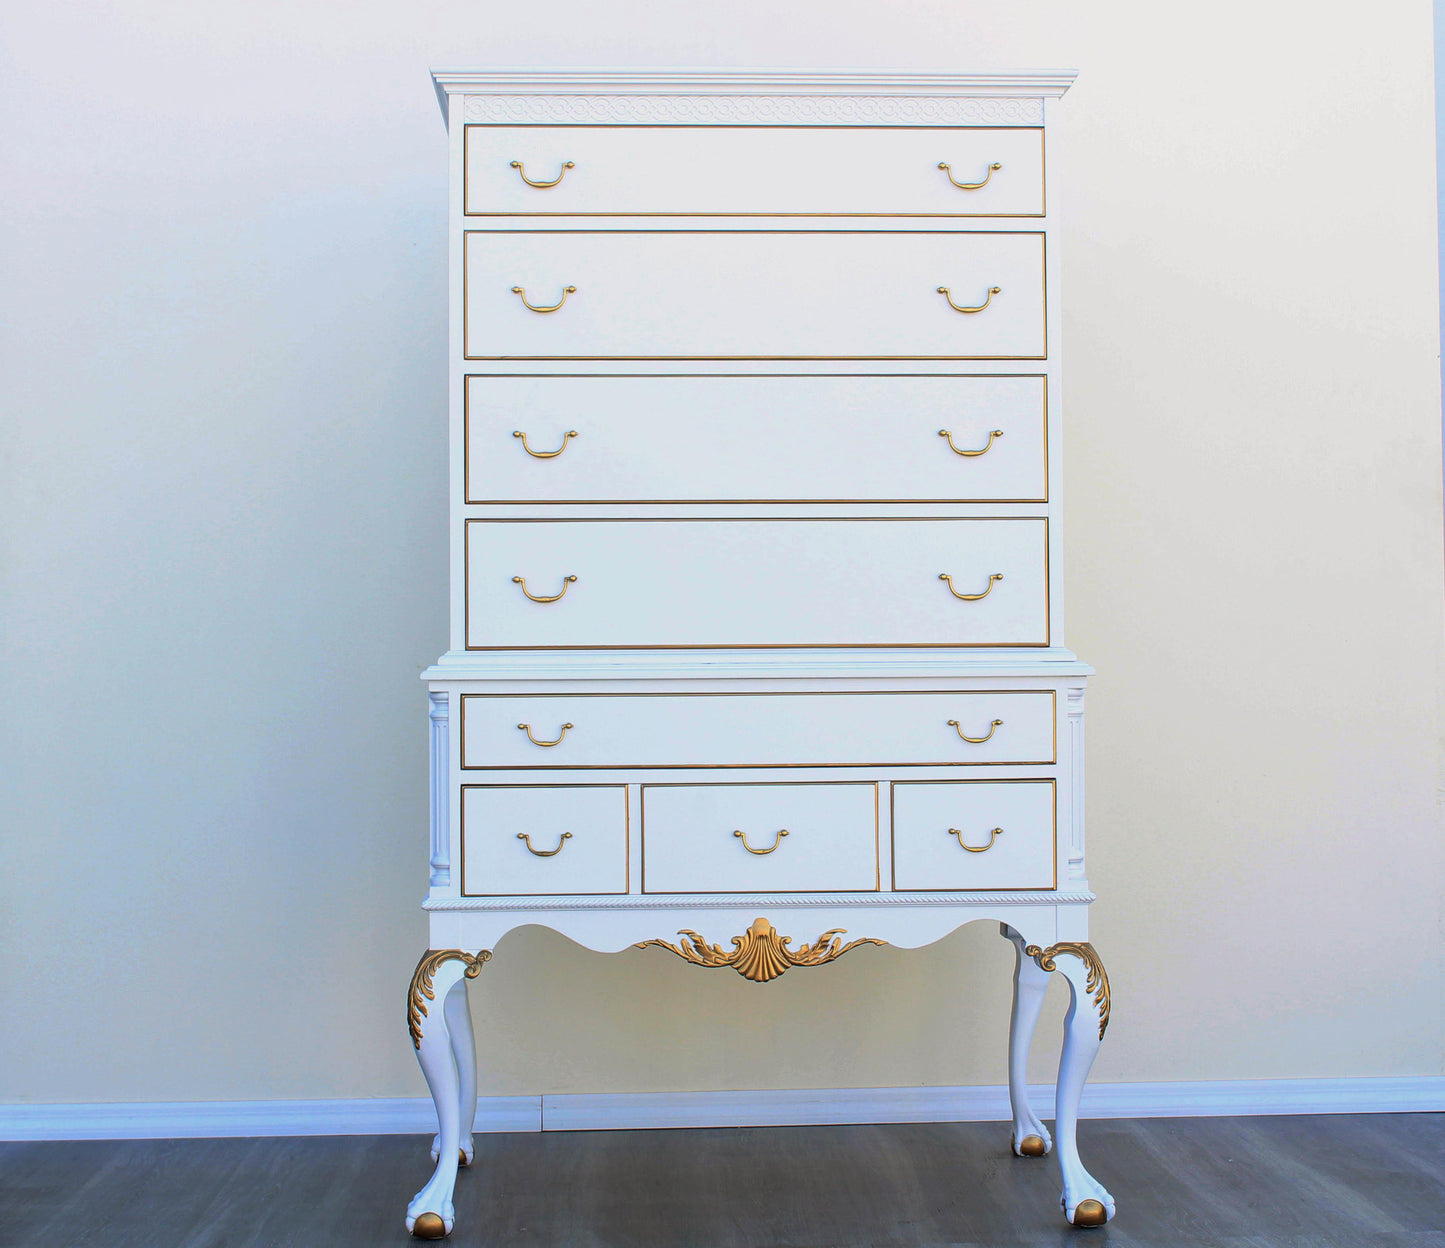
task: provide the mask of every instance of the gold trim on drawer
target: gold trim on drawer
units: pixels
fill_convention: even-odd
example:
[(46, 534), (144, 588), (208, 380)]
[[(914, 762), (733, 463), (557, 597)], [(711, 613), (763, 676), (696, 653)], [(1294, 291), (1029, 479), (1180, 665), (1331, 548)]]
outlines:
[[(909, 505), (951, 503), (976, 504), (1048, 504), (1049, 498), (1049, 376), (1045, 373), (866, 373), (866, 379), (889, 378), (967, 379), (1036, 378), (1043, 383), (1042, 429), (1043, 491), (1041, 497), (1021, 498), (974, 497), (885, 499), (881, 498), (761, 498), (544, 499), (521, 498), (493, 499), (473, 497), (470, 468), (471, 418), (471, 381), (489, 378), (562, 378), (611, 379), (738, 378), (759, 379), (784, 378), (846, 378), (860, 375), (845, 373), (555, 373), (505, 373), (488, 372), (463, 374), (463, 441), (464, 505), (512, 506), (569, 505), (577, 506), (723, 504), (904, 504)], [(953, 450), (962, 457), (971, 458), (984, 454), (1004, 431), (994, 430), (982, 451)], [(529, 451), (536, 458), (553, 458), (562, 450), (545, 455)], [(577, 431), (568, 431), (566, 438), (578, 436)], [(938, 436), (948, 436), (947, 431), (940, 430)]]
[[(459, 769), (463, 771), (553, 771), (682, 770), (775, 769), (832, 767), (903, 767), (1056, 766), (1058, 726), (1056, 689), (970, 689), (966, 690), (930, 689), (841, 690), (727, 692), (533, 693), (460, 693), (460, 726), (458, 730)], [(820, 696), (843, 697), (895, 696), (899, 693), (956, 697), (983, 696), (1036, 696), (1046, 694), (1050, 697), (1051, 757), (1028, 760), (951, 760), (931, 762), (899, 761), (842, 762), (837, 760), (791, 763), (682, 763), (526, 764), (468, 765), (466, 745), (467, 703), (469, 699), (513, 698), (683, 698), (772, 697)]]
[[(1051, 777), (998, 778), (959, 780), (916, 780), (890, 781), (890, 864), (892, 877), (889, 891), (899, 893), (930, 892), (946, 892), (966, 894), (972, 892), (1034, 892), (1055, 891), (1058, 887), (1058, 791), (1056, 778)], [(1045, 890), (1034, 886), (982, 886), (977, 889), (950, 889), (931, 884), (928, 888), (901, 889), (896, 882), (896, 836), (895, 797), (897, 789), (904, 786), (943, 785), (976, 785), (980, 784), (1048, 784), (1051, 788), (1051, 858), (1052, 882)]]
[[(469, 651), (560, 651), (785, 650), (892, 649), (1042, 649), (1051, 646), (1051, 606), (1050, 519), (1046, 516), (918, 516), (854, 517), (840, 516), (748, 517), (465, 517), (463, 523), (464, 650)], [(473, 645), (470, 638), (470, 539), (472, 526), (491, 524), (543, 524), (604, 523), (627, 524), (668, 523), (847, 523), (970, 522), (987, 520), (1043, 524), (1044, 607), (1045, 639), (1035, 642), (1004, 639), (980, 642), (952, 642), (942, 641), (874, 643), (695, 643), (531, 645)]]
[[(713, 218), (804, 219), (808, 218), (907, 219), (1005, 219), (1028, 220), (1047, 216), (1047, 146), (1046, 127), (1038, 125), (1015, 126), (903, 125), (813, 126), (789, 125), (700, 125), (695, 122), (664, 124), (648, 123), (526, 122), (464, 123), (462, 138), (463, 174), (461, 184), (462, 214), (464, 218), (566, 217), (589, 218)], [(932, 130), (941, 133), (1016, 132), (1037, 131), (1040, 144), (1040, 207), (1037, 213), (981, 213), (977, 212), (925, 213), (894, 212), (884, 213), (655, 212), (641, 211), (546, 211), (486, 212), (470, 208), (469, 144), (466, 133), (473, 128), (569, 129), (573, 128), (646, 130), (653, 129), (836, 130)]]
[[(474, 355), (469, 353), (469, 245), (473, 235), (519, 236), (529, 234), (553, 235), (607, 233), (596, 228), (580, 229), (564, 227), (541, 230), (472, 229), (463, 231), (462, 278), (462, 359), (469, 361), (659, 361), (682, 360), (732, 361), (751, 360), (778, 361), (835, 360), (879, 361), (1042, 361), (1048, 359), (1048, 276), (1047, 233), (1042, 230), (900, 230), (858, 229), (821, 231), (787, 230), (705, 229), (662, 230), (648, 229), (614, 231), (629, 234), (792, 234), (811, 233), (838, 236), (853, 234), (933, 234), (945, 236), (997, 234), (1012, 237), (1035, 236), (1041, 246), (1041, 316), (1042, 350), (1037, 354), (857, 355), (823, 354), (783, 355), (745, 354), (735, 355), (678, 354), (600, 355), (570, 353), (554, 355)], [(531, 310), (549, 312), (556, 308), (535, 308)], [(958, 311), (972, 311), (977, 309), (954, 309)]]
[[(460, 786), (459, 808), (460, 895), (464, 897), (571, 896), (623, 896), (631, 892), (630, 876), (631, 862), (630, 831), (631, 797), (628, 784), (607, 784), (584, 783), (580, 784), (464, 784)], [(581, 893), (571, 889), (561, 893), (523, 893), (469, 892), (466, 877), (467, 856), (466, 839), (466, 805), (465, 796), (468, 790), (502, 790), (613, 789), (622, 793), (624, 814), (624, 886), (622, 890)], [(537, 856), (556, 856), (554, 852)]]
[[(816, 892), (820, 894), (864, 894), (881, 892), (881, 781), (858, 781), (836, 780), (806, 781), (784, 780), (780, 781), (670, 782), (638, 784), (641, 860), (641, 874), (640, 893), (655, 896), (668, 896), (677, 890), (649, 892), (646, 879), (646, 794), (649, 789), (673, 788), (812, 787), (871, 786), (874, 792), (875, 843), (875, 886), (871, 889), (842, 889), (816, 890), (792, 888), (780, 889), (750, 888), (742, 892), (792, 894)], [(741, 890), (703, 890), (689, 889), (685, 895), (734, 895)], [(698, 770), (717, 770), (709, 767)]]

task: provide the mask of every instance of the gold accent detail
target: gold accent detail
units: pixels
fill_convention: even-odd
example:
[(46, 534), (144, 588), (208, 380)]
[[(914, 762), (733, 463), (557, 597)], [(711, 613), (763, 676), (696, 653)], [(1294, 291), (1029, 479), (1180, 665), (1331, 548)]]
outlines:
[(967, 314), (979, 313), (988, 308), (994, 295), (1003, 292), (999, 286), (990, 287), (983, 303), (975, 306), (960, 306), (952, 300), (950, 288), (944, 287), (938, 287), (936, 292), (944, 295), (950, 307), (957, 312)]
[(740, 830), (735, 830), (733, 836), (741, 840), (743, 847), (751, 854), (762, 856), (773, 853), (779, 846), (782, 838), (790, 834), (787, 829), (782, 829), (777, 834), (773, 845), (766, 849), (757, 849), (748, 844), (746, 834)]
[(434, 1002), (433, 978), (439, 967), (450, 960), (460, 960), (465, 964), (464, 977), (472, 980), (478, 976), (483, 965), (492, 958), (491, 950), (481, 950), (474, 956), (460, 949), (428, 950), (418, 962), (411, 980), (408, 996), (408, 1026), (415, 1048), (419, 1049), (422, 1036), (421, 1019), (429, 1014), (423, 999)]
[(415, 1238), (436, 1240), (445, 1238), (447, 1234), (444, 1221), (441, 1216), (433, 1212), (424, 1212), (416, 1217), (413, 1224), (412, 1234)]
[(467, 1168), (471, 1163), (464, 1150), (459, 1148), (459, 1168)]
[(561, 444), (557, 450), (548, 452), (537, 452), (528, 445), (526, 432), (515, 430), (512, 436), (521, 440), (524, 449), (530, 456), (540, 459), (550, 459), (560, 456), (567, 447), (569, 440), (578, 436), (578, 432), (574, 430), (567, 431)]
[(1094, 1199), (1087, 1199), (1080, 1202), (1076, 1209), (1072, 1224), (1077, 1227), (1097, 1227), (1105, 1225), (1108, 1220), (1107, 1208), (1099, 1201)]
[(1111, 996), (1108, 976), (1101, 960), (1090, 942), (1058, 942), (1044, 950), (1035, 944), (1025, 947), (1025, 954), (1033, 958), (1040, 969), (1050, 973), (1056, 970), (1056, 957), (1060, 955), (1072, 955), (1078, 957), (1085, 965), (1087, 972), (1085, 990), (1091, 993), (1100, 1017), (1099, 1037), (1102, 1041), (1110, 1019), (1111, 1009)]
[(561, 743), (565, 737), (567, 731), (575, 727), (570, 721), (562, 724), (558, 738), (550, 741), (540, 740), (534, 737), (529, 724), (525, 723), (518, 723), (517, 728), (524, 731), (532, 744), (541, 747), (552, 747)]
[(1017, 1154), (1026, 1157), (1044, 1157), (1047, 1152), (1047, 1145), (1041, 1136), (1030, 1134), (1017, 1143)]
[(575, 575), (567, 575), (563, 581), (562, 588), (558, 594), (550, 596), (540, 595), (533, 595), (527, 588), (525, 578), (520, 576), (513, 576), (512, 581), (520, 586), (525, 596), (531, 601), (544, 604), (555, 602), (564, 597), (570, 584), (575, 583), (579, 577)]
[(678, 934), (685, 938), (678, 946), (658, 938), (641, 942), (636, 947), (660, 946), (693, 964), (706, 967), (732, 967), (743, 977), (754, 982), (767, 982), (777, 978), (793, 967), (822, 965), (861, 945), (869, 944), (883, 946), (886, 942), (872, 938), (861, 938), (844, 945), (840, 938), (847, 929), (831, 929), (821, 934), (813, 944), (802, 946), (795, 951), (789, 948), (792, 938), (780, 935), (769, 921), (760, 916), (742, 936), (731, 938), (734, 949), (730, 954), (717, 945), (709, 945), (698, 933), (684, 928)]
[(963, 190), (973, 190), (980, 189), (987, 185), (994, 172), (1002, 170), (1002, 164), (998, 162), (990, 164), (984, 177), (981, 181), (973, 183), (965, 183), (957, 181), (952, 175), (950, 164), (941, 161), (937, 167), (946, 173), (948, 179), (954, 187)]
[(514, 160), (510, 162), (510, 167), (516, 169), (524, 182), (529, 186), (538, 189), (547, 189), (557, 186), (563, 179), (567, 171), (575, 168), (575, 162), (569, 160), (562, 163), (556, 178), (550, 181), (535, 181), (527, 177), (523, 162)]
[(976, 738), (970, 737), (963, 733), (959, 721), (950, 719), (947, 723), (955, 728), (958, 735), (964, 742), (975, 744), (985, 743), (993, 736), (998, 726), (1002, 726), (1004, 722), (1000, 719), (994, 719), (991, 723), (988, 733), (981, 737)]
[(997, 429), (991, 431), (987, 441), (982, 448), (975, 450), (961, 449), (953, 443), (951, 432), (947, 430), (939, 430), (937, 435), (947, 439), (950, 449), (957, 455), (970, 458), (982, 456), (990, 450), (995, 439), (1005, 434), (1003, 430)]
[(560, 837), (558, 845), (555, 849), (548, 851), (537, 850), (531, 843), (529, 833), (518, 833), (517, 838), (523, 840), (529, 852), (538, 857), (548, 857), (555, 856), (560, 853), (567, 839), (571, 839), (573, 835), (571, 832), (563, 832)]
[(989, 582), (985, 590), (977, 594), (964, 594), (957, 591), (954, 587), (951, 576), (946, 573), (940, 573), (939, 578), (947, 583), (949, 589), (955, 598), (965, 601), (977, 601), (987, 597), (996, 583), (1001, 582), (1004, 578), (1002, 573), (990, 574)]
[(963, 834), (961, 830), (953, 828), (948, 829), (948, 834), (955, 836), (961, 848), (967, 852), (974, 853), (983, 853), (992, 848), (997, 837), (1005, 831), (1000, 827), (994, 827), (990, 833), (990, 839), (987, 845), (980, 847), (970, 846), (963, 841)]
[(551, 313), (560, 309), (565, 303), (569, 295), (577, 290), (576, 286), (568, 285), (564, 289), (561, 297), (557, 303), (551, 306), (533, 305), (527, 300), (524, 287), (520, 286), (511, 287), (511, 292), (519, 296), (524, 306), (530, 311), (537, 313)]

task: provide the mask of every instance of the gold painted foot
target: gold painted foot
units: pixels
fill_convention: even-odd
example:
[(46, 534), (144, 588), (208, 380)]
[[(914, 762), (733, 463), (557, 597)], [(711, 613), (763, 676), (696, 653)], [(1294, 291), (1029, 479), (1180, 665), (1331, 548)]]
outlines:
[(1080, 1202), (1075, 1211), (1073, 1222), (1074, 1227), (1087, 1228), (1104, 1226), (1108, 1220), (1108, 1212), (1105, 1207), (1100, 1201), (1093, 1199), (1088, 1199)]
[(467, 1168), (471, 1163), (464, 1149), (459, 1149), (459, 1168)]
[(425, 1212), (416, 1217), (412, 1230), (412, 1235), (417, 1238), (434, 1240), (444, 1238), (447, 1233), (444, 1221), (438, 1214), (431, 1212)]
[(1048, 1151), (1048, 1146), (1042, 1137), (1031, 1133), (1017, 1143), (1015, 1151), (1020, 1156), (1033, 1158), (1044, 1157)]

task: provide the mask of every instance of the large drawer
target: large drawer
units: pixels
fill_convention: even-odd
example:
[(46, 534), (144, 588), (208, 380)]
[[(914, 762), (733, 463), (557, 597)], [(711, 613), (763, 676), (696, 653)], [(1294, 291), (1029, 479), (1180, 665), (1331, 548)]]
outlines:
[(465, 210), (468, 215), (838, 215), (1041, 216), (1044, 212), (1043, 130), (1032, 128), (851, 128), (724, 126), (691, 127), (501, 126), (467, 125), (465, 132)]
[(470, 231), (464, 234), (464, 343), (468, 359), (830, 358), (1037, 359), (1045, 358), (1044, 234), (1032, 232), (868, 231), (514, 231)]
[(1009, 781), (949, 781), (897, 782), (892, 785), (893, 888), (903, 891), (1052, 889), (1056, 887), (1055, 786), (1052, 779)]
[(518, 895), (614, 894), (628, 892), (628, 802), (626, 786), (498, 786), (468, 785), (461, 789), (462, 893), (467, 896)]
[(466, 635), (468, 648), (720, 648), (798, 646), (1045, 646), (1049, 639), (1047, 520), (1031, 518), (947, 519), (466, 520)]
[(878, 890), (878, 786), (870, 782), (706, 785), (643, 785), (641, 799), (643, 891), (649, 893), (869, 891)]
[(522, 376), (468, 376), (466, 390), (465, 480), (467, 502), (643, 502), (1046, 501), (1046, 379), (1042, 376)]
[(1045, 691), (790, 693), (461, 695), (461, 767), (475, 769), (748, 766), (1050, 764), (1055, 761), (1055, 694)]

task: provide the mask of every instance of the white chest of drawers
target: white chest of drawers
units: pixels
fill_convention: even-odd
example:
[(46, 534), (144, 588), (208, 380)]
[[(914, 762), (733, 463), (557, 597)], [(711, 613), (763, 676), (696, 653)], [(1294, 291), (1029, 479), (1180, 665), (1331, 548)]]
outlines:
[[(451, 649), (427, 672), (432, 708), (431, 941), (408, 990), (408, 1025), (438, 1110), (437, 1172), (408, 1207), (407, 1227), (423, 1238), (450, 1232), (457, 1167), (470, 1161), (476, 1080), (465, 990), (509, 928), (541, 922), (598, 951), (648, 945), (761, 983), (876, 942), (919, 947), (972, 920), (994, 920), (1018, 950), (1009, 1062), (1015, 1154), (1059, 1157), (1066, 1219), (1095, 1226), (1114, 1214), (1113, 1199), (1080, 1165), (1074, 1135), (1080, 1091), (1109, 1018), (1108, 977), (1088, 941), (1082, 774), (1084, 666), (1062, 645), (1058, 215), (1045, 175), (1045, 127), (1071, 73), (945, 75), (712, 72), (437, 72), (451, 146)], [(1050, 971), (1072, 986), (1053, 1137), (1027, 1104), (1024, 1063)]]

